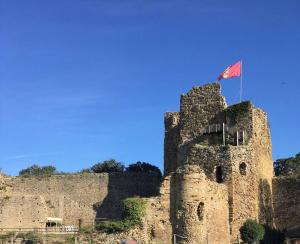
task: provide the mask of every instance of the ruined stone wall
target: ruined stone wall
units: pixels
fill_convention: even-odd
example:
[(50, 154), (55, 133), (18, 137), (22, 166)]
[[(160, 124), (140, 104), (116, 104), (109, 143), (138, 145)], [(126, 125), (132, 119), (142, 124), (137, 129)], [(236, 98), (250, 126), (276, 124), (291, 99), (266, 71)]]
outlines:
[(222, 181), (226, 182), (227, 179), (230, 178), (231, 170), (230, 163), (229, 165), (230, 155), (227, 147), (219, 146), (206, 146), (199, 144), (190, 145), (183, 155), (180, 156), (180, 164), (198, 165), (202, 169), (205, 174), (207, 178), (214, 182), (217, 182), (216, 173), (216, 169), (219, 165), (222, 169)]
[(281, 230), (287, 230), (288, 234), (300, 236), (300, 176), (296, 176), (292, 177), (277, 177), (273, 179), (273, 195), (274, 217), (274, 223), (277, 228)]
[(89, 225), (97, 218), (119, 218), (121, 214), (122, 208), (121, 200), (135, 195), (146, 197), (157, 195), (160, 182), (159, 178), (145, 174), (137, 173), (130, 173), (98, 174), (86, 173), (84, 174), (54, 175), (46, 177), (31, 177), (27, 178), (21, 177), (14, 177), (5, 179), (10, 186), (10, 190), (0, 194), (0, 228), (33, 227), (45, 227), (45, 222), (47, 217), (55, 217), (62, 218), (65, 225), (78, 225), (80, 218), (83, 225)]
[(152, 198), (148, 200), (148, 208), (146, 218), (146, 223), (148, 227), (149, 237), (150, 235), (149, 241), (150, 240), (154, 243), (173, 244), (172, 239), (173, 230), (171, 220), (171, 214), (172, 208), (170, 200), (171, 196), (171, 181), (172, 175), (164, 176), (160, 189), (160, 196), (156, 198)]
[(270, 185), (271, 185), (274, 174), (272, 155), (272, 148), (270, 130), (268, 123), (267, 116), (265, 112), (260, 109), (256, 108), (253, 111), (253, 134), (251, 143), (252, 145), (259, 169), (259, 177), (267, 180)]
[(212, 84), (206, 85), (199, 87), (194, 87), (185, 95), (181, 95), (180, 108), (180, 138), (182, 142), (189, 140), (194, 139), (201, 134), (201, 130), (206, 126), (211, 123), (216, 123), (220, 121), (224, 121), (222, 112), (227, 106), (224, 98), (220, 92), (220, 83), (214, 83)]
[[(193, 222), (191, 215), (185, 216), (190, 210), (190, 204), (188, 198), (192, 201), (198, 194), (194, 192), (199, 180), (202, 182), (201, 187), (209, 187), (213, 185), (216, 192), (221, 191), (226, 192), (227, 204), (223, 206), (227, 216), (228, 233), (225, 235), (230, 235), (232, 244), (239, 239), (239, 230), (246, 219), (251, 218), (272, 225), (272, 201), (271, 180), (273, 176), (271, 138), (266, 113), (254, 107), (251, 102), (247, 101), (227, 107), (225, 100), (220, 91), (220, 83), (193, 88), (185, 95), (181, 95), (180, 111), (176, 122), (176, 132), (180, 136), (171, 141), (166, 133), (165, 146), (165, 154), (171, 155), (170, 151), (173, 151), (172, 161), (178, 159), (176, 163), (167, 161), (168, 169), (165, 174), (172, 172), (171, 176), (170, 203), (170, 212), (173, 229), (187, 235), (199, 235), (198, 242), (205, 241), (200, 238), (204, 232), (208, 232), (214, 228), (215, 224), (206, 223), (200, 228), (199, 223)], [(185, 172), (180, 179), (177, 170), (188, 165), (200, 168), (206, 177), (202, 178), (197, 174)], [(210, 214), (219, 214), (217, 210), (212, 208)], [(184, 217), (178, 218), (181, 206)], [(199, 197), (206, 197), (203, 190)], [(173, 113), (168, 113), (166, 118), (170, 118)], [(166, 132), (169, 130), (170, 126), (166, 126)], [(223, 199), (217, 199), (221, 204)], [(194, 194), (185, 194), (190, 191)], [(177, 193), (173, 193), (175, 188)], [(181, 183), (182, 188), (178, 187)]]
[(176, 193), (173, 200), (171, 196), (171, 201), (174, 205), (174, 215), (176, 224), (173, 228), (174, 233), (186, 237), (186, 239), (181, 239), (182, 243), (188, 243), (192, 244), (203, 243), (210, 243), (215, 244), (220, 243), (221, 239), (223, 244), (230, 243), (228, 215), (228, 195), (226, 186), (222, 184), (219, 184), (208, 179), (202, 169), (196, 165), (191, 166), (186, 166), (178, 169), (172, 177), (174, 177), (171, 186)]
[(266, 113), (260, 109), (253, 109), (253, 132), (254, 130), (253, 138), (251, 144), (252, 145), (254, 158), (253, 161), (256, 165), (257, 169), (258, 185), (258, 205), (259, 213), (258, 219), (260, 223), (267, 224), (272, 227), (273, 223), (273, 219), (272, 196), (272, 178), (274, 177), (274, 173), (272, 155), (272, 148), (270, 132)]
[(165, 130), (164, 145), (165, 150), (164, 151), (164, 173), (165, 175), (175, 171), (177, 167), (177, 151), (179, 136), (179, 113), (173, 112), (175, 113), (171, 113), (169, 112), (165, 114), (164, 122), (165, 126)]
[[(228, 181), (229, 207), (229, 215), (230, 229), (231, 239), (234, 244), (239, 238), (239, 230), (247, 218), (257, 219), (258, 213), (258, 188), (257, 171), (256, 166), (253, 162), (253, 158), (252, 151), (246, 146), (230, 146), (229, 150), (230, 152), (231, 175)], [(246, 167), (242, 169), (241, 167), (242, 163), (246, 165)]]

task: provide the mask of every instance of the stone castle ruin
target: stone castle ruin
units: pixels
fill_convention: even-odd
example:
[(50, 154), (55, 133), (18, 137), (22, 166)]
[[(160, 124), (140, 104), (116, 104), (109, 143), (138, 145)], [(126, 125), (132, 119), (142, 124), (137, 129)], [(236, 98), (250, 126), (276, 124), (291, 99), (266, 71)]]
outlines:
[(227, 107), (224, 97), (221, 95), (219, 82), (198, 87), (193, 87), (188, 93), (181, 96), (179, 112), (169, 112), (165, 114), (164, 175), (159, 194), (157, 194), (158, 180), (150, 176), (133, 176), (86, 175), (52, 176), (48, 179), (24, 178), (16, 177), (2, 180), (0, 207), (0, 228), (11, 226), (33, 226), (44, 223), (47, 216), (61, 218), (64, 223), (70, 225), (89, 223), (96, 218), (113, 218), (118, 216), (109, 215), (108, 209), (115, 206), (115, 213), (119, 214), (120, 199), (134, 195), (139, 195), (148, 199), (147, 215), (140, 233), (135, 232), (136, 238), (146, 243), (162, 243), (171, 244), (175, 237), (180, 239), (181, 243), (202, 244), (225, 244), (240, 242), (239, 230), (246, 219), (256, 219), (261, 223), (300, 236), (300, 179), (296, 177), (274, 177), (270, 131), (266, 113), (249, 102), (244, 102)]
[(173, 231), (187, 238), (187, 243), (205, 243), (208, 238), (211, 243), (217, 243), (221, 240), (225, 243), (231, 243), (239, 237), (239, 229), (247, 218), (257, 219), (262, 223), (272, 224), (273, 219), (272, 212), (272, 186), (273, 168), (270, 133), (265, 112), (255, 107), (249, 102), (244, 102), (228, 107), (223, 96), (221, 96), (219, 83), (200, 87), (194, 87), (189, 93), (181, 96), (180, 112), (166, 113), (165, 118), (165, 175), (170, 175), (171, 194), (170, 199), (174, 202), (171, 210), (173, 225)]

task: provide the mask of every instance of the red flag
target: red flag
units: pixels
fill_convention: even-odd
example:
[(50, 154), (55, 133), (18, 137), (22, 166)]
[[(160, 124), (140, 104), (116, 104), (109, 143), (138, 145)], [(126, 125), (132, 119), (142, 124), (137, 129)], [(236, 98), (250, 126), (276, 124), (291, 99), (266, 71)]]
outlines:
[(238, 61), (238, 62), (232, 65), (231, 65), (224, 70), (217, 79), (218, 79), (219, 82), (221, 79), (225, 79), (233, 77), (237, 77), (241, 75), (241, 61)]

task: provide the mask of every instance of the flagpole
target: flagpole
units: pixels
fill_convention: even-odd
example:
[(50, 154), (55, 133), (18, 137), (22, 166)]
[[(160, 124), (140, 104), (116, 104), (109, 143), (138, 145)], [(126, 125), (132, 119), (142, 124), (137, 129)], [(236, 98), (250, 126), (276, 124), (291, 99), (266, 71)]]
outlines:
[(242, 102), (242, 84), (243, 86), (242, 81), (242, 72), (243, 74), (242, 69), (242, 59), (241, 61), (241, 69), (240, 82), (240, 102)]

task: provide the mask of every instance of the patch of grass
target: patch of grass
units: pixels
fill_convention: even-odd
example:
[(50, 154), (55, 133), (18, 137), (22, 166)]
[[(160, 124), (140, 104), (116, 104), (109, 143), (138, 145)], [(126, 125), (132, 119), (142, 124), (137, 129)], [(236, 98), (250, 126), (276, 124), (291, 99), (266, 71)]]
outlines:
[(131, 222), (127, 220), (120, 220), (118, 221), (105, 221), (97, 225), (97, 230), (99, 230), (111, 234), (109, 233), (123, 232), (129, 230), (133, 226)]
[(94, 229), (96, 229), (92, 226), (84, 226), (80, 228), (79, 231), (81, 233), (89, 234), (90, 233), (94, 232)]
[(35, 244), (40, 243), (42, 242), (42, 238), (37, 234), (33, 232), (28, 232), (24, 234), (23, 238), (27, 240), (28, 244), (29, 243)]
[(71, 236), (66, 236), (65, 239), (66, 243), (74, 243), (75, 241), (75, 236), (73, 235)]
[(13, 236), (15, 236), (15, 232), (8, 232), (4, 234), (1, 234), (0, 236), (0, 240), (5, 240), (11, 238)]

